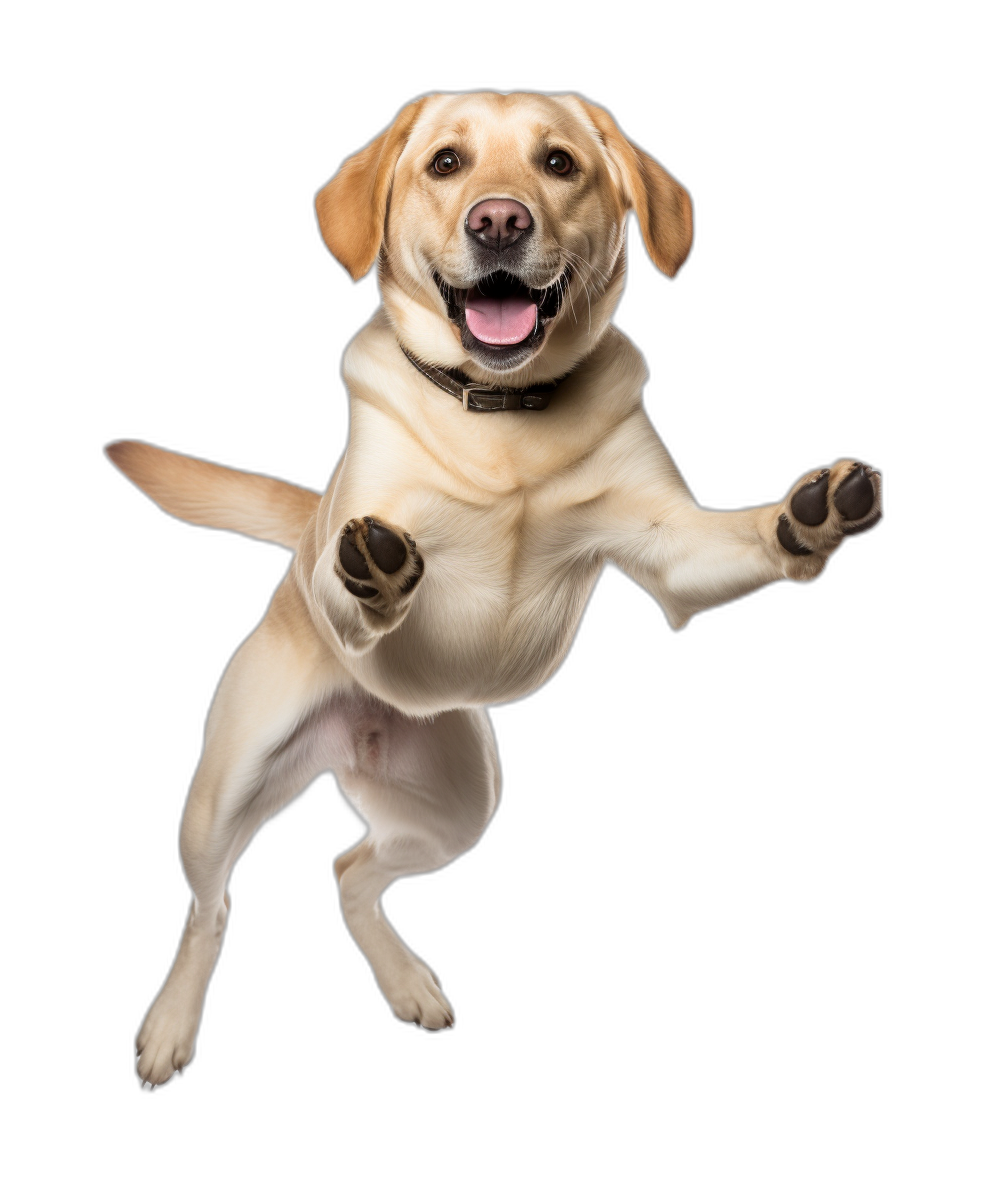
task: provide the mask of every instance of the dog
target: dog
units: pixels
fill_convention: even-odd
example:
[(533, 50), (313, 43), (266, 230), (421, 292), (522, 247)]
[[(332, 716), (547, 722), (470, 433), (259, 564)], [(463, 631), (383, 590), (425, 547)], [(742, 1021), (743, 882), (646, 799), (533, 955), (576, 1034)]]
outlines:
[(323, 771), (330, 770), (370, 827), (364, 840), (334, 861), (342, 912), (395, 1016), (433, 1030), (452, 1026), (454, 1013), (435, 973), (407, 947), (382, 914), (381, 895), (396, 878), (440, 868), (476, 843), (494, 812), (500, 789), (499, 759), (485, 705), (521, 697), (541, 685), (562, 662), (595, 581), (607, 561), (618, 565), (657, 599), (674, 629), (698, 612), (780, 579), (810, 580), (845, 536), (873, 527), (881, 516), (881, 479), (871, 467), (849, 459), (806, 473), (780, 504), (725, 513), (698, 508), (643, 409), (644, 360), (610, 321), (624, 283), (627, 215), (635, 211), (650, 259), (672, 278), (692, 247), (692, 205), (688, 193), (658, 162), (627, 139), (607, 111), (576, 96), (483, 93), (427, 96), (406, 106), (386, 131), (346, 162), (315, 197), (319, 227), (326, 246), (356, 281), (377, 262), (382, 305), (346, 350), (343, 373), (350, 400), (349, 441), (325, 495), (125, 440), (107, 448), (113, 462), (167, 511), (191, 522), (230, 529), (290, 547), (296, 555), (262, 622), (227, 666), (209, 714), (203, 753), (185, 807), (179, 847), (193, 899), (175, 962), (136, 1037), (137, 1072), (153, 1088), (189, 1062), (230, 907), (227, 884), (234, 863), (259, 826)]

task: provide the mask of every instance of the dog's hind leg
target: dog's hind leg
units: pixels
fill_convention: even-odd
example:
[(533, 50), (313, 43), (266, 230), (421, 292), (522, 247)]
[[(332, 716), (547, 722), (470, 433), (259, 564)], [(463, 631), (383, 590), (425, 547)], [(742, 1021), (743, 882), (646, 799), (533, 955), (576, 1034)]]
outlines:
[(453, 1024), (453, 1012), (434, 973), (405, 945), (384, 916), (381, 894), (396, 878), (438, 869), (475, 844), (495, 810), (499, 792), (499, 772), (492, 730), (485, 710), (458, 709), (421, 722), (382, 705), (358, 703), (341, 713), (340, 731), (351, 738), (335, 771), (345, 792), (371, 826), (364, 841), (334, 862), (343, 913), (353, 937), (368, 960), (382, 991), (398, 1018), (435, 1030)]
[(181, 828), (181, 856), (194, 897), (175, 962), (162, 989), (149, 1010), (137, 1037), (138, 1075), (152, 1085), (163, 1083), (191, 1059), (207, 986), (219, 951), (230, 903), (225, 890), (232, 867), (257, 828), (327, 767), (326, 758), (301, 734), (298, 724), (346, 678), (316, 635), (292, 579), (281, 585), (263, 622), (236, 653), (222, 679), (207, 721), (205, 748), (189, 794)]

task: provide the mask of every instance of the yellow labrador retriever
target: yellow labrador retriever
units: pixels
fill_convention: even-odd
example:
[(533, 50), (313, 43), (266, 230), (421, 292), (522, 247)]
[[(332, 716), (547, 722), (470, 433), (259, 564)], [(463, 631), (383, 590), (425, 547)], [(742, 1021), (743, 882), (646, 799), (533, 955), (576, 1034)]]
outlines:
[(175, 962), (137, 1037), (139, 1076), (161, 1084), (191, 1059), (207, 986), (229, 914), (226, 887), (233, 864), (260, 824), (324, 770), (331, 770), (370, 826), (366, 839), (335, 862), (344, 917), (396, 1016), (434, 1030), (452, 1025), (453, 1012), (435, 974), (403, 943), (382, 914), (381, 894), (397, 877), (439, 868), (476, 843), (495, 810), (499, 786), (497, 756), (485, 705), (520, 697), (542, 684), (562, 661), (594, 583), (607, 561), (618, 565), (660, 601), (672, 625), (773, 580), (815, 577), (844, 536), (872, 526), (881, 515), (879, 474), (849, 459), (805, 475), (780, 504), (731, 513), (697, 507), (642, 408), (643, 360), (610, 320), (624, 281), (626, 214), (635, 210), (651, 260), (672, 277), (691, 250), (690, 196), (655, 160), (627, 140), (607, 113), (575, 96), (485, 94), (429, 96), (405, 107), (388, 130), (347, 161), (316, 198), (319, 223), (328, 248), (356, 280), (378, 260), (383, 305), (346, 350), (343, 373), (350, 397), (349, 445), (325, 495), (126, 441), (109, 446), (113, 461), (164, 508), (180, 517), (282, 543), (297, 554), (261, 625), (234, 656), (217, 691), (181, 828), (181, 855), (194, 898)]

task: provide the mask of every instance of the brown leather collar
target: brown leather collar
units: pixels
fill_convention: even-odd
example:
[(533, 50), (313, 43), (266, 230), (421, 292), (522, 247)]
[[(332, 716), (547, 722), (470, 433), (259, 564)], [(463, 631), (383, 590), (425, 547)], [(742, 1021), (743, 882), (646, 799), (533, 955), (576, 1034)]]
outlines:
[(541, 410), (547, 407), (554, 392), (562, 379), (521, 388), (495, 388), (469, 380), (462, 371), (455, 369), (444, 369), (421, 361), (400, 345), (407, 359), (435, 385), (461, 402), (464, 410), (483, 411), (519, 410)]

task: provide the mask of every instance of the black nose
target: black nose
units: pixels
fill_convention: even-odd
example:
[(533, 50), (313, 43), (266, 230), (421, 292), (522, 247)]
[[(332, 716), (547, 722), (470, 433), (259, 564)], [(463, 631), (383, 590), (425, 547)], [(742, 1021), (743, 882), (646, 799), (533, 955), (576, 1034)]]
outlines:
[(466, 222), (467, 229), (483, 244), (496, 250), (500, 250), (513, 244), (532, 226), (532, 216), (527, 207), (514, 199), (488, 199), (477, 204), (469, 212)]

